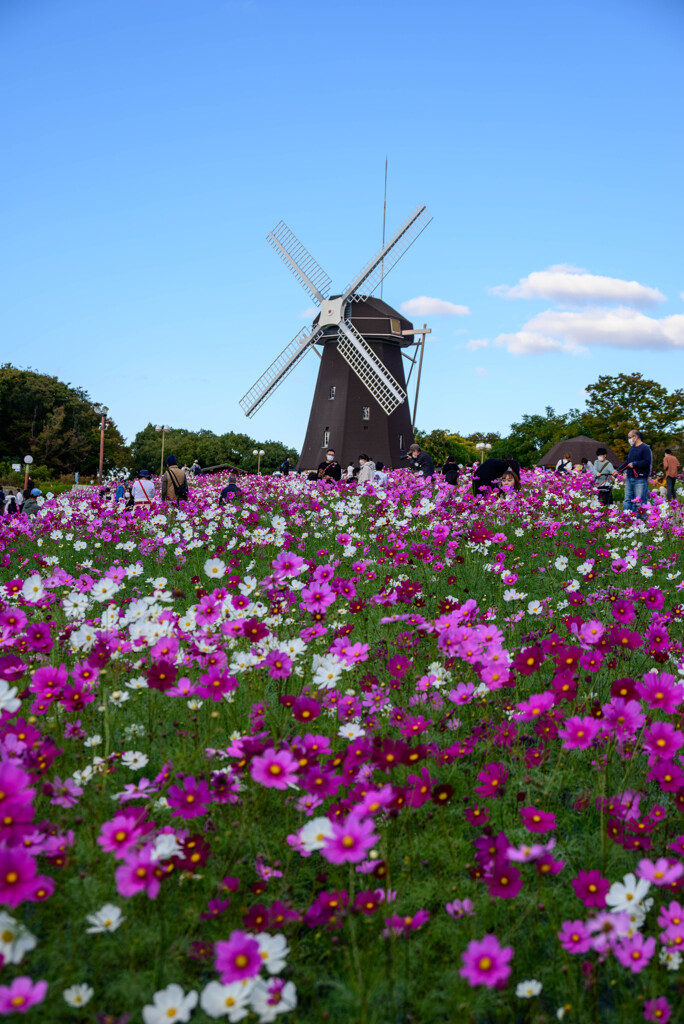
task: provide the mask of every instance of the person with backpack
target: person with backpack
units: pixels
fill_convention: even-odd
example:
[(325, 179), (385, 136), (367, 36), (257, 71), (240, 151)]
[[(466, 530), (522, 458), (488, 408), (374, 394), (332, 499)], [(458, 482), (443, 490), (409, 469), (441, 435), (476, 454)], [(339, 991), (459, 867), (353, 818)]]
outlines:
[(286, 456), (280, 465), (280, 471), (283, 476), (287, 476), (290, 471), (290, 459)]
[(18, 513), (18, 509), (14, 490), (9, 490), (5, 498), (5, 514), (10, 515), (14, 515)]
[(179, 468), (175, 455), (169, 455), (166, 460), (166, 470), (162, 478), (161, 495), (162, 502), (167, 501), (187, 501), (189, 496), (187, 478), (185, 472)]
[(573, 467), (571, 455), (569, 453), (565, 453), (561, 459), (556, 464), (555, 471), (558, 473), (568, 473), (572, 472)]
[(597, 488), (598, 499), (602, 505), (607, 506), (611, 505), (613, 500), (613, 489), (614, 479), (613, 475), (614, 467), (607, 457), (607, 448), (601, 447), (596, 450), (596, 458), (593, 464), (589, 464), (591, 467), (591, 472)]

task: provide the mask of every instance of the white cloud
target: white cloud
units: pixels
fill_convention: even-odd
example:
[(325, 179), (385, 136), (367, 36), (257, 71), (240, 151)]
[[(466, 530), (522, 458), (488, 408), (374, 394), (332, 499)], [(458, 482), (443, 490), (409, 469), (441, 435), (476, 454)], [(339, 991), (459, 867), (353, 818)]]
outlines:
[(466, 347), (471, 351), (475, 351), (481, 348), (485, 348), (489, 346), (489, 342), (488, 339), (473, 339), (468, 342)]
[(494, 342), (514, 354), (528, 354), (552, 351), (561, 351), (573, 354), (582, 354), (595, 347), (606, 347), (631, 350), (640, 349), (684, 349), (684, 314), (674, 315), (658, 319), (626, 307), (614, 309), (598, 309), (576, 312), (548, 310), (530, 319), (520, 331), (510, 334), (500, 334)]
[(475, 373), (480, 376), (489, 376), (489, 372), (486, 368), (479, 366), (478, 365), (475, 369)]
[(470, 314), (470, 310), (467, 306), (455, 304), (445, 300), (424, 296), (418, 296), (402, 303), (399, 310), (408, 316), (433, 316), (437, 315), (450, 316), (462, 316)]
[(610, 302), (640, 306), (652, 306), (664, 300), (665, 296), (658, 289), (649, 287), (636, 282), (592, 274), (584, 270), (568, 265), (556, 265), (542, 271), (533, 272), (513, 286), (500, 285), (491, 289), (494, 294), (507, 299), (535, 299), (540, 298), (571, 306)]
[(300, 314), (300, 318), (304, 320), (311, 321), (319, 313), (319, 308), (311, 306), (304, 310)]

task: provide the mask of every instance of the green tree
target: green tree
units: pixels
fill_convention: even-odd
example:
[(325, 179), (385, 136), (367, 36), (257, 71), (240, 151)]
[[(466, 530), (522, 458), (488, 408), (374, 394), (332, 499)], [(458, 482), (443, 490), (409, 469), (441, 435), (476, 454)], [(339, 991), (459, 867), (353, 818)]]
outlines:
[(684, 390), (678, 389), (670, 393), (666, 388), (654, 381), (645, 378), (639, 373), (626, 374), (622, 373), (615, 376), (601, 375), (596, 383), (588, 385), (587, 414), (592, 435), (607, 443), (621, 456), (626, 455), (628, 449), (627, 436), (630, 429), (641, 429), (645, 439), (659, 454), (665, 447), (678, 447), (684, 416)]
[[(0, 369), (0, 459), (19, 462), (29, 453), (37, 465), (43, 465), (55, 475), (80, 471), (84, 476), (97, 471), (100, 445), (100, 417), (95, 411), (93, 403), (84, 390), (62, 382), (58, 378), (31, 370), (22, 370), (5, 363)], [(104, 470), (125, 464), (130, 456), (124, 440), (113, 421), (109, 420), (104, 440)]]
[(421, 448), (430, 454), (436, 466), (441, 467), (444, 463), (448, 455), (453, 455), (457, 463), (469, 463), (479, 458), (477, 450), (471, 445), (467, 439), (456, 433), (441, 429), (435, 429), (428, 433), (418, 430), (414, 431), (416, 443), (420, 444)]

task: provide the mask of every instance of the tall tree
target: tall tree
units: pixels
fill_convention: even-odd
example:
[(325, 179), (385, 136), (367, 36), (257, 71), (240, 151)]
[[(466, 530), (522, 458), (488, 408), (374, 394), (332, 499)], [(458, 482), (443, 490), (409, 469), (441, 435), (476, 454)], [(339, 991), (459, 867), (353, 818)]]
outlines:
[(640, 429), (644, 434), (644, 439), (658, 451), (669, 445), (674, 446), (681, 431), (684, 418), (684, 390), (680, 389), (671, 392), (656, 382), (645, 378), (639, 373), (626, 374), (622, 373), (615, 376), (601, 375), (596, 383), (588, 385), (587, 412), (594, 436), (610, 444), (618, 454), (625, 456), (628, 448), (627, 435), (630, 429)]

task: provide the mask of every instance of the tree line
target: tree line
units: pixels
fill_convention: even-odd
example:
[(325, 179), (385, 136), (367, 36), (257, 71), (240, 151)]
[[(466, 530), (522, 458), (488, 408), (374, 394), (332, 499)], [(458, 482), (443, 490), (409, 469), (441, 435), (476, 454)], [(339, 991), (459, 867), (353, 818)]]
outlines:
[[(684, 389), (671, 391), (638, 373), (613, 375), (604, 375), (587, 387), (586, 409), (558, 413), (549, 405), (543, 413), (523, 414), (507, 434), (475, 432), (465, 436), (451, 430), (416, 431), (416, 439), (439, 464), (450, 454), (463, 463), (483, 458), (476, 445), (481, 442), (492, 445), (488, 455), (495, 457), (514, 456), (525, 466), (531, 466), (557, 442), (582, 434), (608, 445), (620, 456), (626, 455), (628, 430), (640, 428), (658, 460), (666, 447), (679, 450), (684, 414)], [(26, 454), (34, 457), (35, 479), (79, 473), (85, 478), (98, 472), (100, 444), (100, 416), (86, 391), (52, 376), (3, 364), (0, 368), (0, 465), (21, 462)], [(228, 465), (245, 472), (255, 472), (259, 460), (252, 451), (262, 449), (261, 470), (268, 472), (276, 470), (287, 455), (295, 466), (299, 453), (277, 441), (257, 442), (247, 434), (231, 431), (218, 435), (208, 430), (193, 431), (173, 426), (165, 434), (165, 454), (175, 453), (180, 465), (198, 460), (201, 466)], [(160, 466), (162, 437), (150, 422), (127, 444), (112, 418), (108, 418), (104, 441), (104, 473), (125, 467), (134, 472), (146, 468), (156, 473)]]

